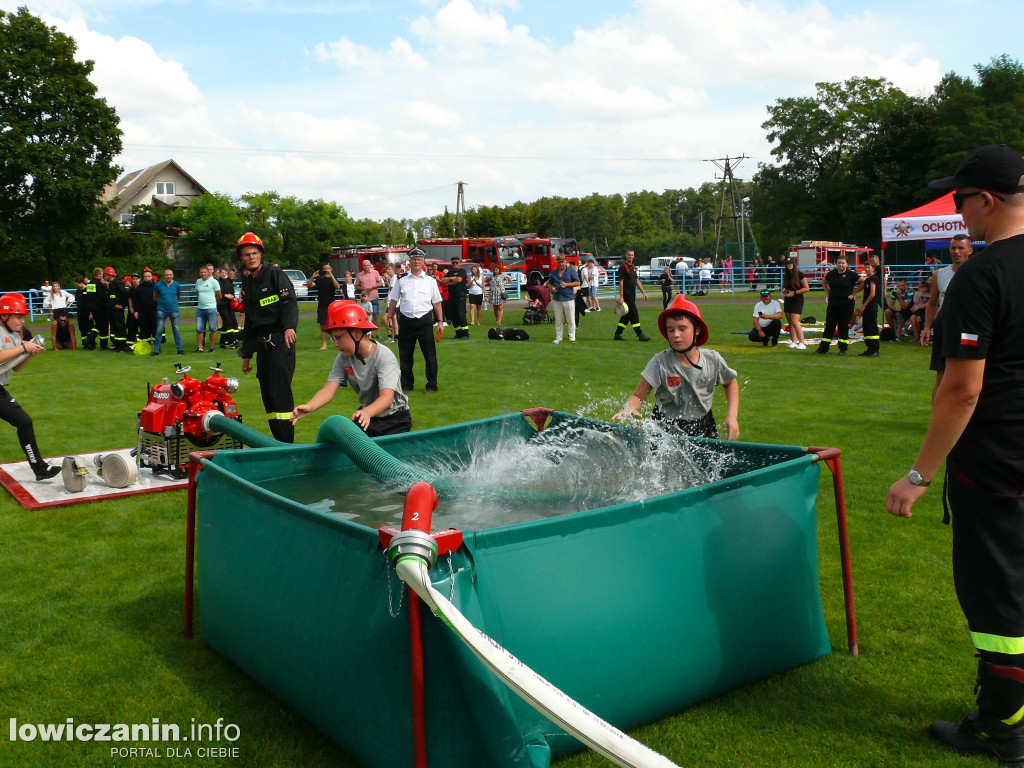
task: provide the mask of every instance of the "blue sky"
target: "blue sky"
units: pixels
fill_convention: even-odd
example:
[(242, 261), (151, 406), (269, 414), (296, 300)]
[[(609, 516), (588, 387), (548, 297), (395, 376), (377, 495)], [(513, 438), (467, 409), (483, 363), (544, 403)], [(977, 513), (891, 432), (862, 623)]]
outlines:
[[(811, 94), (817, 81), (837, 81), (860, 75), (886, 78), (910, 93), (928, 93), (946, 71), (969, 75), (975, 66), (1003, 53), (1024, 60), (1019, 37), (1024, 6), (1017, 2), (770, 2), (766, 0), (638, 0), (634, 2), (499, 0), (244, 2), (232, 0), (40, 0), (27, 7), (78, 41), (81, 55), (97, 62), (93, 79), (122, 118), (125, 150), (119, 162), (128, 171), (172, 157), (210, 189), (233, 195), (259, 190), (338, 201), (355, 217), (424, 216), (454, 207), (456, 181), (466, 181), (467, 205), (501, 204), (553, 195), (574, 196), (695, 186), (716, 178), (711, 159), (746, 154), (737, 174), (746, 178), (771, 157), (761, 127), (767, 106), (780, 97)], [(13, 10), (20, 3), (0, 0), (0, 9)]]

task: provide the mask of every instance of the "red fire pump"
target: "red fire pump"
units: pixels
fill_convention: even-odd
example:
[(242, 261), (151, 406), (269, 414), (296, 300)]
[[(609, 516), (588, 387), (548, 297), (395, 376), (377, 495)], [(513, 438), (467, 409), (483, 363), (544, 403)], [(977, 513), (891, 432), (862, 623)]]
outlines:
[(148, 467), (155, 473), (164, 473), (176, 478), (187, 477), (188, 455), (193, 450), (239, 449), (243, 444), (235, 439), (225, 435), (207, 433), (202, 426), (203, 416), (213, 409), (230, 418), (242, 420), (231, 394), (239, 388), (238, 378), (224, 376), (218, 362), (210, 369), (214, 372), (203, 383), (188, 375), (192, 367), (176, 363), (175, 368), (181, 379), (170, 384), (167, 378), (150, 389), (148, 401), (138, 416), (138, 433), (137, 456), (140, 467)]

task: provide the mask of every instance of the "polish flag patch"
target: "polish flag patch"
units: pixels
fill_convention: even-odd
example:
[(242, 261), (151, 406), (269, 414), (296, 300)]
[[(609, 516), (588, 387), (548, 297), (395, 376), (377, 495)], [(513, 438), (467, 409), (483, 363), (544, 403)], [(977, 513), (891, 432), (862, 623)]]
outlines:
[(680, 386), (681, 382), (681, 377), (677, 376), (668, 376), (666, 382), (668, 387), (673, 387)]
[(352, 366), (345, 365), (345, 371), (348, 376), (354, 376), (354, 370)]
[(962, 333), (960, 342), (961, 346), (977, 347), (978, 343), (978, 335), (974, 334)]

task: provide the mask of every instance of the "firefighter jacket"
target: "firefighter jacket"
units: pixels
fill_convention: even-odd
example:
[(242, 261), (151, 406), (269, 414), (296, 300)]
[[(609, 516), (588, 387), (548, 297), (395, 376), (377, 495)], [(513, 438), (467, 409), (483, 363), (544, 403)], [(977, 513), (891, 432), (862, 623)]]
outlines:
[(114, 307), (118, 305), (122, 306), (122, 311), (129, 307), (130, 290), (120, 279), (116, 279), (107, 284), (107, 305), (108, 311), (114, 311)]
[(246, 320), (243, 332), (243, 341), (267, 336), (273, 333), (280, 333), (287, 329), (296, 330), (298, 322), (298, 305), (292, 282), (279, 267), (264, 264), (255, 276), (243, 276), (241, 284), (241, 299), (245, 306), (245, 314)]
[(100, 311), (105, 311), (107, 300), (107, 284), (101, 279), (94, 278), (89, 280), (85, 288), (87, 300), (86, 306), (93, 312)]

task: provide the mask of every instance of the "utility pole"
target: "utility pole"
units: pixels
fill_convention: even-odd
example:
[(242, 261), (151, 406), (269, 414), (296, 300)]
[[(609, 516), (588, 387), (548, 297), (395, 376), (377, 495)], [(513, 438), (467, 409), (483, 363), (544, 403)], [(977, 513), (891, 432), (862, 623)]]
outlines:
[[(725, 158), (708, 160), (716, 165), (722, 173), (720, 189), (720, 207), (718, 216), (715, 223), (715, 260), (719, 260), (719, 252), (722, 222), (727, 218), (733, 220), (737, 230), (737, 241), (742, 241), (742, 223), (737, 212), (737, 206), (734, 174), (733, 169), (746, 158), (745, 154), (737, 158)], [(725, 216), (724, 211), (726, 196), (726, 186), (727, 182), (731, 206), (731, 215)]]
[(465, 237), (466, 225), (466, 215), (464, 190), (465, 182), (459, 181), (457, 184), (457, 196), (454, 225), (456, 233), (461, 237)]

